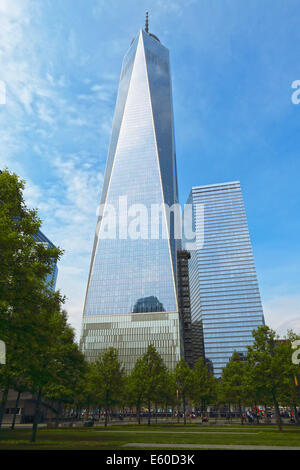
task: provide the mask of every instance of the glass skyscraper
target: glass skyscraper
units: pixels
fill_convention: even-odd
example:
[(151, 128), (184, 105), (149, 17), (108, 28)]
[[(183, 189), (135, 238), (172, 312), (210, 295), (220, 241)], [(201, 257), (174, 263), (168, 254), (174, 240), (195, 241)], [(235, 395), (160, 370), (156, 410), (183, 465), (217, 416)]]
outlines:
[(197, 240), (202, 240), (197, 249), (191, 251), (191, 259), (189, 263), (190, 279), (190, 296), (194, 354), (201, 355), (204, 347), (204, 354), (209, 363), (213, 365), (214, 375), (220, 376), (223, 368), (229, 360), (234, 350), (240, 353), (246, 353), (248, 345), (253, 343), (251, 331), (264, 323), (263, 312), (251, 245), (245, 211), (239, 182), (225, 183), (193, 187), (189, 196), (188, 203), (192, 204), (193, 214), (193, 224)]
[[(174, 143), (172, 97), (169, 52), (154, 35), (148, 33), (147, 28), (134, 38), (124, 58), (121, 73), (101, 198), (102, 211), (98, 220), (92, 255), (84, 308), (81, 341), (81, 348), (88, 360), (93, 360), (108, 347), (112, 346), (118, 349), (120, 360), (128, 371), (132, 368), (137, 358), (145, 352), (149, 344), (153, 344), (161, 355), (169, 368), (173, 368), (181, 356), (180, 329), (176, 286), (177, 244), (174, 235), (174, 219), (168, 219), (164, 206), (157, 227), (158, 237), (151, 237), (152, 224), (138, 236), (129, 236), (124, 216), (124, 207), (120, 209), (121, 199), (127, 201), (129, 229), (136, 211), (147, 209), (150, 214), (152, 205), (172, 205), (178, 201), (175, 148)], [(104, 212), (111, 208), (116, 212), (116, 237), (108, 237)], [(161, 235), (167, 232), (167, 238)]]
[[(54, 292), (55, 290), (58, 272), (57, 264), (55, 263), (54, 262), (52, 273), (47, 275), (46, 281), (47, 283)], [(35, 240), (39, 242), (44, 244), (46, 248), (55, 248), (55, 246), (44, 234), (41, 230), (38, 230), (37, 234), (34, 236)]]

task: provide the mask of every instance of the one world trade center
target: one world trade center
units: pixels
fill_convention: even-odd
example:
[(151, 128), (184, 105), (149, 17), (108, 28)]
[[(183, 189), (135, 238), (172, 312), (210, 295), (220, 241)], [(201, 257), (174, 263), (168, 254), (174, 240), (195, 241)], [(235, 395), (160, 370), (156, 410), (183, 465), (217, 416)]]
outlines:
[[(177, 240), (174, 234), (174, 219), (168, 214), (167, 208), (178, 202), (178, 197), (169, 51), (162, 45), (157, 37), (150, 33), (147, 25), (133, 40), (123, 61), (113, 121), (101, 199), (101, 209), (97, 225), (84, 307), (81, 340), (81, 348), (88, 360), (93, 361), (105, 350), (112, 346), (118, 350), (120, 359), (127, 371), (131, 370), (137, 358), (145, 352), (149, 344), (153, 344), (164, 360), (167, 367), (173, 370), (182, 353), (177, 295)], [(148, 227), (138, 230), (137, 213), (148, 218)], [(115, 217), (109, 237), (105, 213), (110, 212)], [(159, 219), (153, 220), (151, 216), (152, 207), (161, 207)]]

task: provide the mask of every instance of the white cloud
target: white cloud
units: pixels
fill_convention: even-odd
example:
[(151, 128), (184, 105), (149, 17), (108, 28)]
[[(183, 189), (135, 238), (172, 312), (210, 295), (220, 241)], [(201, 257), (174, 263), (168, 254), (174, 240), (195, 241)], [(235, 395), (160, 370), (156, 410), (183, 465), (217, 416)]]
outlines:
[(1, 0), (0, 5), (0, 13), (6, 15), (15, 20), (21, 18), (24, 12), (24, 7), (26, 7), (28, 1), (24, 0), (21, 3), (20, 0)]
[(57, 286), (67, 298), (65, 306), (72, 326), (76, 328), (77, 340), (79, 336), (85, 292), (93, 240), (96, 223), (96, 210), (100, 195), (101, 186), (103, 178), (101, 174), (95, 170), (94, 158), (84, 153), (66, 154), (54, 158), (50, 160), (55, 177), (55, 184), (47, 189), (43, 188), (42, 195), (36, 187), (30, 186), (28, 196), (40, 198), (43, 202), (38, 203), (42, 218), (45, 222), (45, 232), (51, 240), (65, 250), (64, 255), (58, 265), (59, 272)]
[(88, 163), (88, 156), (82, 152), (78, 154), (61, 157), (56, 157), (53, 161), (53, 165), (56, 171), (57, 175), (62, 181), (67, 200), (80, 211), (86, 214), (90, 213), (91, 207), (95, 207), (97, 199), (96, 199), (102, 179), (102, 175), (86, 168), (81, 168), (82, 163)]
[(55, 123), (54, 114), (53, 110), (49, 107), (43, 102), (38, 102), (37, 105), (37, 109), (39, 118), (43, 121), (47, 123), (52, 125)]
[(300, 334), (300, 295), (296, 295), (292, 296), (280, 296), (276, 297), (264, 302), (264, 309), (266, 324), (272, 328), (282, 336), (285, 335), (288, 329), (293, 329), (296, 333)]
[(80, 46), (80, 42), (75, 31), (71, 30), (68, 37), (67, 46), (68, 53), (71, 60), (75, 62), (80, 66), (85, 66), (89, 60), (89, 55), (85, 55), (81, 53)]
[[(92, 13), (94, 17), (98, 18), (102, 14), (105, 9), (105, 8), (107, 5), (107, 1), (105, 0), (96, 0), (94, 3), (92, 10)], [(113, 6), (110, 2), (109, 7), (110, 8), (114, 7)]]
[(54, 79), (52, 75), (48, 72), (47, 71), (46, 76), (47, 80), (51, 83), (52, 86), (54, 83)]
[[(181, 17), (186, 9), (190, 6), (197, 3), (197, 0), (186, 0), (183, 2), (180, 0), (156, 0), (156, 8), (155, 6), (154, 12), (158, 10), (159, 11), (163, 11), (173, 16), (176, 15), (180, 17)], [(151, 22), (151, 16), (149, 19), (150, 19)]]
[(104, 89), (104, 86), (102, 85), (93, 85), (91, 88), (92, 91), (100, 91)]
[(86, 126), (88, 125), (87, 121), (78, 117), (76, 118), (70, 118), (68, 122), (70, 123), (68, 124), (79, 126)]
[(26, 204), (30, 207), (32, 208), (36, 208), (40, 206), (42, 197), (43, 197), (43, 193), (40, 187), (27, 178), (26, 180), (26, 184), (24, 192), (24, 199), (26, 200)]

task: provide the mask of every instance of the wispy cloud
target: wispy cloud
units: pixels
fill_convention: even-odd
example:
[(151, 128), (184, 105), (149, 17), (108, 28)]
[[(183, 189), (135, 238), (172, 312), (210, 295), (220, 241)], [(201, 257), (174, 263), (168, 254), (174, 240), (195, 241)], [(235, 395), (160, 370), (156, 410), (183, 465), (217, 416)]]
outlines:
[(43, 229), (47, 235), (57, 245), (64, 249), (64, 255), (59, 264), (59, 273), (57, 286), (67, 298), (65, 306), (69, 314), (71, 323), (76, 329), (78, 336), (80, 328), (85, 291), (94, 231), (96, 223), (96, 213), (103, 177), (101, 173), (95, 171), (94, 157), (81, 153), (54, 157), (51, 164), (54, 174), (51, 186), (42, 188), (29, 181), (25, 191), (25, 196), (28, 204), (33, 207), (38, 207), (44, 221)]
[(289, 296), (276, 296), (269, 300), (264, 302), (264, 307), (266, 323), (278, 332), (281, 336), (285, 335), (288, 329), (292, 329), (298, 334), (300, 334), (300, 295)]

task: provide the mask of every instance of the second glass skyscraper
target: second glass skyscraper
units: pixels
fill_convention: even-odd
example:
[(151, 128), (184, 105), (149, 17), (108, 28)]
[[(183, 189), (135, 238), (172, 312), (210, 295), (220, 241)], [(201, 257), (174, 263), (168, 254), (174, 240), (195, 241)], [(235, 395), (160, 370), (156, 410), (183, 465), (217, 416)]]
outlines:
[(215, 376), (220, 376), (223, 368), (229, 360), (235, 350), (240, 353), (246, 353), (247, 347), (253, 343), (252, 330), (264, 324), (263, 312), (245, 211), (239, 182), (225, 183), (193, 187), (188, 201), (193, 206), (193, 221), (197, 239), (201, 241), (199, 248), (191, 251), (191, 259), (189, 264), (190, 274), (190, 287), (191, 309), (194, 355), (202, 355), (204, 341), (204, 354), (213, 367)]

